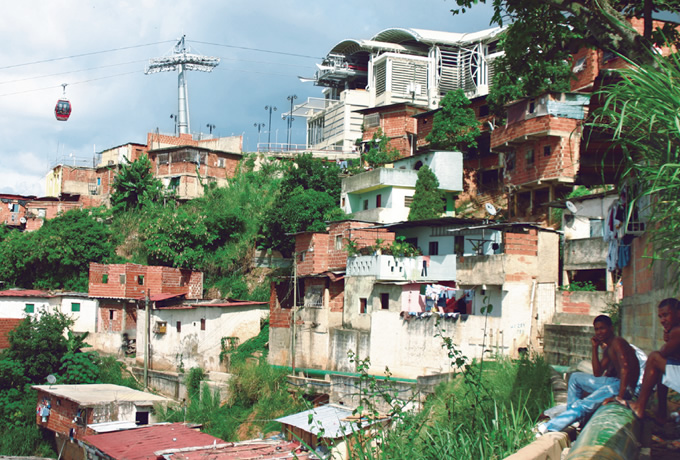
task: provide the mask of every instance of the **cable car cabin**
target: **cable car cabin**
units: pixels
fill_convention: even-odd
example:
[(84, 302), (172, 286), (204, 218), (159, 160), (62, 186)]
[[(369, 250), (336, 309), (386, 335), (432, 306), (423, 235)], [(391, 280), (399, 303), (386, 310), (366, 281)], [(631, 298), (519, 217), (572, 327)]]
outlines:
[(71, 113), (71, 105), (68, 99), (59, 99), (55, 107), (55, 115), (57, 120), (62, 121), (67, 121)]

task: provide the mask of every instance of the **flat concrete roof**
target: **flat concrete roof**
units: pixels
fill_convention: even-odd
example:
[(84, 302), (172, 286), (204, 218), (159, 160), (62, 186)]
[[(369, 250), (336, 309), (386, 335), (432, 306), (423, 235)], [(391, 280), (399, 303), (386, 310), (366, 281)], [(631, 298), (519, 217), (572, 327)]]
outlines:
[(62, 398), (67, 399), (76, 403), (82, 407), (93, 407), (111, 402), (131, 402), (141, 405), (152, 405), (157, 402), (168, 402), (173, 401), (168, 398), (118, 385), (110, 384), (81, 384), (77, 385), (35, 385), (31, 388)]

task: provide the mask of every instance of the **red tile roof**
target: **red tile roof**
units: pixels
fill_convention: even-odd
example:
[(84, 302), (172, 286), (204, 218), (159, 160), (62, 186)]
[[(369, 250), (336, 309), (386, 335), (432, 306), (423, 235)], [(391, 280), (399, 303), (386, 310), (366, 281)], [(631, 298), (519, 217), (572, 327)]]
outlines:
[(188, 427), (180, 423), (175, 423), (164, 425), (154, 425), (135, 429), (85, 436), (82, 441), (115, 459), (122, 460), (155, 460), (159, 457), (153, 452), (171, 449), (180, 449), (192, 447), (203, 447), (215, 444), (224, 444), (223, 440)]

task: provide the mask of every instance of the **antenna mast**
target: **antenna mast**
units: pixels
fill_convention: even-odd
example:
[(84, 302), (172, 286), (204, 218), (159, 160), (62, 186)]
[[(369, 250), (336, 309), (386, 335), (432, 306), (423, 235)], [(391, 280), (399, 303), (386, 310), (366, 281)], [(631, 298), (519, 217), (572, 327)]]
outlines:
[(176, 44), (172, 55), (163, 57), (150, 59), (145, 71), (146, 75), (166, 71), (178, 70), (178, 113), (177, 118), (178, 132), (181, 134), (190, 134), (188, 94), (185, 70), (194, 70), (207, 72), (211, 72), (220, 62), (220, 58), (200, 55), (190, 53), (185, 44), (185, 35), (183, 35)]

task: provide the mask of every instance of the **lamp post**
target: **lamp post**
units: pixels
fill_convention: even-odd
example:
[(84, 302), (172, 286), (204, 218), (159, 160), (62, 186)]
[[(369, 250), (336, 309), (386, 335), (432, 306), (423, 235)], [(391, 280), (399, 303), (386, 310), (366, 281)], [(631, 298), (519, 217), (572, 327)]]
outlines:
[(174, 136), (177, 136), (177, 130), (178, 116), (174, 114), (171, 114), (170, 117), (173, 121), (174, 127)]
[(291, 108), (289, 113), (287, 117), (285, 115), (281, 117), (285, 120), (287, 119), (287, 131), (288, 129), (287, 138), (287, 150), (290, 150), (291, 141), (291, 137), (292, 123), (294, 121), (293, 112), (294, 104), (294, 100), (297, 99), (297, 95), (288, 95), (287, 99), (290, 103)]
[(213, 130), (216, 126), (214, 124), (210, 124), (210, 123), (205, 126), (209, 129), (209, 134), (212, 134)]
[(269, 125), (268, 132), (269, 130), (268, 139), (268, 150), (271, 150), (271, 123), (272, 111), (276, 111), (278, 109), (274, 106), (271, 106), (267, 105), (264, 109), (269, 111)]
[(254, 123), (254, 127), (258, 128), (257, 129), (258, 135), (258, 148), (259, 148), (261, 128), (262, 129), (265, 125), (264, 123)]

